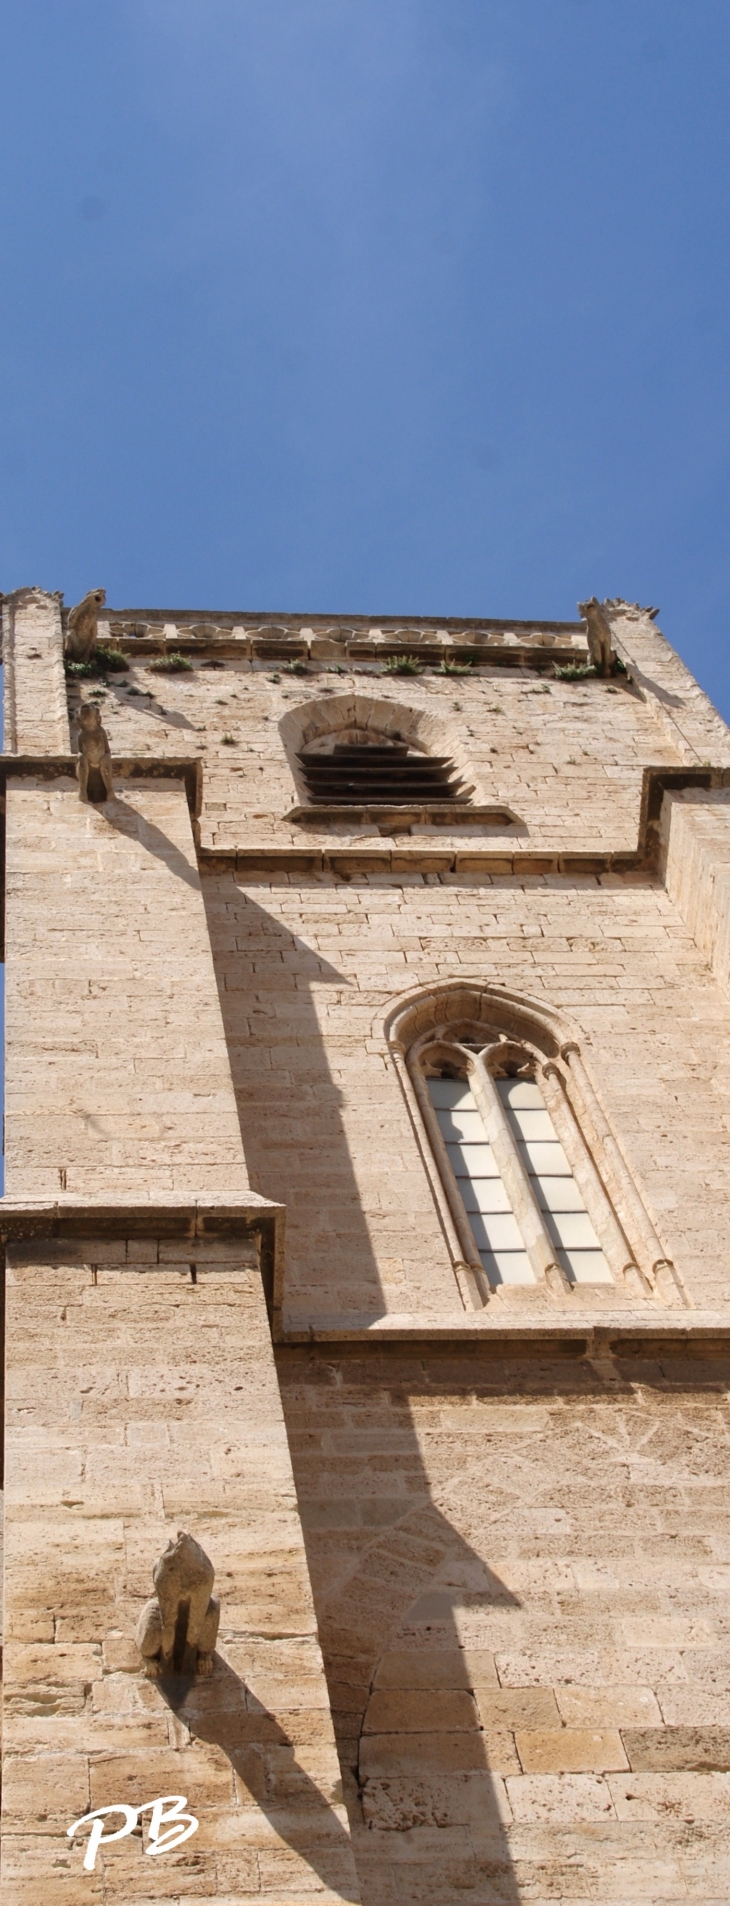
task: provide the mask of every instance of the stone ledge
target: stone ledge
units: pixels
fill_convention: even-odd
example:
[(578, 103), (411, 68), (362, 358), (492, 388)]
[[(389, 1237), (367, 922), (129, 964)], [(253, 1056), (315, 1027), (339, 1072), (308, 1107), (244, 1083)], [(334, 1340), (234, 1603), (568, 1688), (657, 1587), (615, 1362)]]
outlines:
[(0, 1248), (30, 1242), (42, 1244), (88, 1238), (125, 1240), (129, 1237), (178, 1238), (191, 1242), (216, 1237), (258, 1237), (260, 1270), (270, 1323), (280, 1305), (283, 1280), (285, 1208), (249, 1190), (222, 1198), (203, 1196), (182, 1200), (172, 1195), (150, 1193), (149, 1201), (75, 1198), (72, 1194), (53, 1200), (0, 1199)]
[(585, 1309), (568, 1317), (524, 1316), (512, 1319), (490, 1317), (486, 1312), (458, 1313), (444, 1318), (424, 1320), (410, 1314), (395, 1314), (366, 1322), (333, 1316), (292, 1327), (285, 1320), (275, 1329), (275, 1340), (283, 1345), (309, 1343), (351, 1343), (382, 1348), (384, 1344), (466, 1342), (479, 1340), (495, 1345), (551, 1345), (613, 1351), (619, 1342), (633, 1346), (686, 1347), (714, 1341), (730, 1350), (730, 1318), (718, 1312), (669, 1312), (662, 1318), (654, 1308), (641, 1312), (604, 1314), (599, 1318)]
[[(171, 779), (183, 781), (191, 814), (195, 820), (199, 816), (202, 797), (202, 765), (200, 760), (181, 757), (114, 757), (111, 762), (114, 776), (120, 780), (139, 781), (150, 779)], [(30, 778), (48, 781), (70, 776), (76, 785), (77, 755), (53, 755), (31, 756), (4, 754), (0, 756), (0, 786), (4, 794), (7, 778)]]
[[(657, 874), (660, 863), (660, 820), (664, 794), (690, 788), (716, 790), (730, 787), (730, 767), (676, 768), (649, 766), (644, 769), (638, 841), (635, 849), (590, 853), (561, 850), (481, 848), (476, 842), (461, 846), (414, 844), (408, 848), (360, 846), (355, 842), (320, 849), (294, 843), (197, 847), (199, 867), (228, 867), (245, 872), (296, 871), (301, 873), (404, 872), (414, 871), (464, 873), (478, 872), (516, 878), (550, 876), (570, 878), (597, 877), (606, 874)], [(203, 769), (201, 760), (179, 757), (112, 757), (113, 772), (120, 780), (182, 779), (193, 821), (197, 822), (203, 802)], [(61, 755), (25, 756), (0, 754), (0, 813), (3, 808), (7, 778), (37, 778), (48, 781), (68, 776), (75, 781), (77, 757)], [(462, 809), (459, 804), (459, 818), (496, 827), (498, 815), (510, 828), (521, 825), (511, 810), (494, 808)], [(314, 824), (326, 825), (322, 809), (296, 809), (284, 819), (317, 817)], [(346, 819), (353, 819), (357, 809), (331, 810)], [(4, 837), (0, 845), (0, 865), (4, 866)], [(413, 810), (404, 810), (409, 822)]]
[[(482, 873), (495, 876), (530, 877), (599, 878), (605, 874), (652, 876), (660, 871), (660, 822), (664, 794), (688, 788), (714, 790), (730, 787), (730, 768), (669, 768), (662, 765), (644, 768), (637, 848), (598, 852), (482, 847), (476, 842), (458, 846), (452, 843), (435, 846), (420, 843), (402, 847), (359, 845), (357, 840), (321, 848), (304, 845), (237, 845), (199, 848), (199, 864), (250, 873), (298, 871), (303, 874), (399, 873), (404, 872)], [(302, 820), (312, 812), (323, 826), (323, 810), (297, 809), (284, 818)], [(338, 817), (353, 819), (358, 810), (337, 809)], [(481, 810), (459, 809), (464, 818)], [(509, 826), (519, 824), (511, 814)]]
[(192, 1238), (227, 1235), (247, 1235), (266, 1226), (272, 1229), (283, 1216), (284, 1207), (250, 1191), (218, 1198), (204, 1196), (185, 1199), (151, 1192), (149, 1200), (76, 1198), (72, 1193), (54, 1200), (0, 1199), (0, 1243), (10, 1243), (31, 1240), (52, 1240), (82, 1237), (177, 1236)]
[(509, 807), (473, 805), (467, 800), (454, 801), (437, 801), (421, 805), (372, 803), (368, 805), (323, 803), (294, 807), (283, 816), (284, 821), (303, 825), (313, 829), (342, 824), (360, 825), (373, 822), (382, 834), (408, 832), (415, 826), (488, 826), (503, 830), (524, 826), (520, 819)]
[(503, 850), (479, 847), (478, 841), (467, 847), (415, 845), (410, 848), (372, 847), (354, 841), (345, 846), (325, 848), (271, 845), (202, 847), (198, 850), (199, 865), (212, 870), (226, 868), (242, 873), (291, 872), (302, 874), (402, 873), (415, 872), (470, 874), (474, 872), (517, 878), (557, 876), (571, 879), (616, 874), (652, 874), (656, 871), (630, 850), (604, 853), (575, 853)]

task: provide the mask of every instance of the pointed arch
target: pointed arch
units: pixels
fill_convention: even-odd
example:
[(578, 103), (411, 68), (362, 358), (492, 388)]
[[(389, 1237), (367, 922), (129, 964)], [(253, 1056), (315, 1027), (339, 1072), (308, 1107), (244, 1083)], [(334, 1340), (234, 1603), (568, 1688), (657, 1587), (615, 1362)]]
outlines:
[(460, 1286), (477, 1308), (499, 1294), (564, 1303), (577, 1291), (621, 1303), (682, 1301), (682, 1292), (593, 1086), (574, 1027), (547, 1004), (476, 980), (461, 980), (415, 991), (394, 1003), (385, 1019), (386, 1036), (419, 1139)]

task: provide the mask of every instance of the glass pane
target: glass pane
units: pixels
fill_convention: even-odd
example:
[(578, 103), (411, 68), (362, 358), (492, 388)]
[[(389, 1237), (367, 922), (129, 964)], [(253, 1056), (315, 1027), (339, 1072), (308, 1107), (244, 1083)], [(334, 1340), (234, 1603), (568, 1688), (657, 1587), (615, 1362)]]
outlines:
[(512, 1109), (525, 1108), (544, 1109), (544, 1102), (538, 1085), (534, 1081), (515, 1079), (501, 1079), (495, 1081), (500, 1098), (505, 1106), (509, 1105)]
[(428, 1079), (427, 1084), (450, 1162), (458, 1183), (480, 1257), (491, 1283), (533, 1284), (535, 1280), (510, 1201), (487, 1138), (483, 1121), (470, 1087), (463, 1081)]
[(432, 1102), (435, 1107), (451, 1108), (464, 1104), (473, 1105), (474, 1103), (470, 1089), (465, 1081), (446, 1079), (429, 1079), (428, 1086)]
[(499, 1176), (498, 1169), (489, 1145), (485, 1142), (478, 1144), (447, 1143), (447, 1148), (453, 1169), (458, 1177), (484, 1177)]
[(484, 1128), (478, 1111), (460, 1107), (452, 1109), (438, 1108), (436, 1113), (440, 1129), (446, 1139), (469, 1139), (477, 1142), (484, 1141)]
[(571, 1176), (570, 1167), (561, 1146), (557, 1143), (518, 1140), (518, 1146), (529, 1175), (539, 1175), (543, 1174)]
[(546, 1227), (552, 1240), (563, 1247), (582, 1250), (589, 1249), (595, 1250), (600, 1248), (593, 1226), (586, 1212), (575, 1212), (552, 1214), (546, 1213)]
[(469, 1180), (460, 1180), (460, 1190), (465, 1207), (468, 1212), (476, 1211), (486, 1213), (508, 1212), (511, 1208), (505, 1187), (500, 1177), (482, 1178), (473, 1177)]
[(560, 1143), (537, 1082), (507, 1079), (495, 1082), (524, 1165), (530, 1179), (536, 1202), (544, 1217), (545, 1226), (562, 1269), (571, 1283), (612, 1283), (611, 1274), (569, 1163)]
[(532, 1185), (540, 1210), (555, 1212), (579, 1212), (584, 1209), (582, 1197), (573, 1176), (554, 1177), (536, 1173), (532, 1177)]
[(493, 1253), (481, 1250), (480, 1255), (482, 1264), (492, 1285), (501, 1283), (508, 1284), (533, 1285), (535, 1281), (526, 1252), (505, 1252)]
[(579, 1251), (569, 1250), (561, 1253), (561, 1260), (566, 1262), (568, 1273), (576, 1283), (612, 1283), (611, 1272), (601, 1249), (592, 1251)]
[(516, 1135), (527, 1140), (542, 1140), (556, 1142), (556, 1134), (546, 1109), (519, 1109), (515, 1110), (509, 1107), (510, 1122)]
[(476, 1212), (469, 1215), (478, 1248), (487, 1248), (493, 1251), (524, 1251), (524, 1243), (513, 1213), (485, 1214)]

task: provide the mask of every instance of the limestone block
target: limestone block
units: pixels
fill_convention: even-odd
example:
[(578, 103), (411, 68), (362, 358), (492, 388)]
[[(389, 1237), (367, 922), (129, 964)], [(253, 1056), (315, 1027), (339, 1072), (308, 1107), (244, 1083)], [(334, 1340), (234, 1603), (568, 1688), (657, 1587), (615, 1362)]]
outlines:
[(629, 1766), (621, 1735), (615, 1730), (581, 1730), (565, 1727), (551, 1730), (518, 1730), (515, 1737), (521, 1766), (526, 1774), (539, 1773), (557, 1773), (604, 1772)]
[(509, 1800), (517, 1822), (572, 1823), (581, 1821), (597, 1822), (616, 1817), (611, 1792), (605, 1780), (597, 1775), (587, 1773), (531, 1774), (509, 1778), (506, 1783)]
[(664, 1823), (669, 1817), (678, 1822), (711, 1822), (727, 1818), (727, 1809), (730, 1796), (730, 1774), (710, 1771), (664, 1774), (643, 1772), (629, 1775), (611, 1775), (608, 1781), (617, 1817), (621, 1820)]

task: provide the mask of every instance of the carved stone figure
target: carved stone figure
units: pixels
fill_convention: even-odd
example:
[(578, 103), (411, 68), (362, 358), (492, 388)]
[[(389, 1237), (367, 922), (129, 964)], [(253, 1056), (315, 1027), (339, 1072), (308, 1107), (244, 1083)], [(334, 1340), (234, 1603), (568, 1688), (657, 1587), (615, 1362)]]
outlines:
[(79, 710), (79, 757), (77, 767), (80, 797), (83, 801), (102, 801), (113, 796), (112, 762), (107, 734), (102, 724), (99, 708), (93, 703), (84, 703)]
[(176, 1539), (171, 1539), (153, 1569), (153, 1581), (156, 1593), (146, 1604), (140, 1615), (136, 1632), (136, 1644), (143, 1658), (148, 1676), (153, 1677), (166, 1673), (210, 1675), (220, 1619), (220, 1602), (212, 1593), (215, 1569), (203, 1549), (189, 1533), (179, 1530)]
[(69, 612), (67, 633), (64, 646), (67, 659), (79, 662), (89, 662), (96, 648), (98, 639), (98, 611), (105, 604), (106, 594), (104, 588), (91, 591), (76, 605)]
[(591, 662), (602, 676), (606, 676), (613, 672), (615, 658), (612, 643), (611, 628), (603, 607), (595, 596), (578, 605), (579, 612), (587, 622), (588, 645)]

